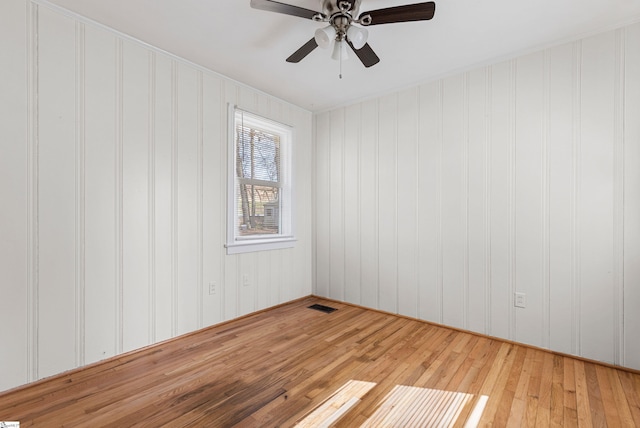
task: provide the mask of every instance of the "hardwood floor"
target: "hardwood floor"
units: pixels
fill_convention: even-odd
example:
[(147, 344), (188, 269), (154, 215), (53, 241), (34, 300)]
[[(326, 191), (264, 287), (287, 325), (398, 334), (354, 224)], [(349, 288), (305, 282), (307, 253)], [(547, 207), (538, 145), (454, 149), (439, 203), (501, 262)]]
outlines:
[[(640, 374), (629, 372), (386, 314), (311, 297), (268, 311), (212, 328), (0, 395), (0, 421), (21, 421), (21, 426), (110, 427), (140, 426), (203, 427), (260, 427), (293, 426), (319, 406), (350, 380), (373, 382), (375, 386), (363, 392), (362, 399), (348, 410), (335, 426), (344, 427), (359, 426), (372, 417), (387, 394), (400, 385), (459, 392), (488, 397), (479, 426), (564, 426), (627, 427), (640, 426)], [(339, 309), (329, 315), (306, 307), (314, 303), (325, 304)], [(455, 426), (463, 426), (476, 400), (467, 402)]]

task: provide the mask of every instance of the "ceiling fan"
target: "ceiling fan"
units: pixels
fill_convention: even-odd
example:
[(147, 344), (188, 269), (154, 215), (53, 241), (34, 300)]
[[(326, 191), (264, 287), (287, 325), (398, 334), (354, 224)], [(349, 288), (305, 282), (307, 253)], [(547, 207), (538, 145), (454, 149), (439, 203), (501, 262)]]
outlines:
[(368, 32), (364, 27), (375, 25), (392, 23), (428, 20), (432, 19), (435, 13), (435, 2), (426, 2), (385, 8), (359, 13), (360, 5), (362, 0), (322, 0), (322, 12), (318, 12), (304, 8), (271, 0), (251, 0), (251, 7), (257, 9), (285, 14), (327, 23), (327, 27), (317, 29), (314, 37), (285, 60), (291, 63), (298, 63), (318, 47), (327, 48), (334, 44), (332, 58), (341, 60), (347, 57), (346, 44), (353, 50), (365, 67), (370, 67), (380, 62), (379, 58), (367, 42)]

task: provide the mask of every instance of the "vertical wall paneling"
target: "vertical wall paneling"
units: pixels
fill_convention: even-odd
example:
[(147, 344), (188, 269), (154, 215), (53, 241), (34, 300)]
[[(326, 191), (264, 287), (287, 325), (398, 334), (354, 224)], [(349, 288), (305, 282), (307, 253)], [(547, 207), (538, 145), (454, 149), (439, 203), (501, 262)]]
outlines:
[(317, 180), (318, 168), (317, 154), (319, 141), (317, 138), (318, 133), (317, 116), (314, 115), (312, 121), (311, 128), (313, 139), (311, 151), (312, 163), (312, 172), (310, 192), (314, 194), (311, 201), (311, 223), (313, 226), (311, 232), (311, 273), (312, 277), (311, 279), (312, 293), (318, 296), (317, 289), (318, 265), (317, 267), (318, 247), (317, 225), (318, 205), (318, 196), (317, 198), (318, 184)]
[(116, 71), (112, 60), (116, 53), (116, 42), (112, 34), (86, 26), (85, 33), (85, 111), (84, 115), (85, 151), (85, 300), (85, 356), (87, 364), (115, 355), (116, 351), (116, 270), (116, 173), (114, 166), (116, 161)]
[(580, 322), (581, 314), (581, 291), (582, 287), (581, 278), (580, 225), (581, 218), (579, 208), (581, 204), (581, 143), (582, 131), (581, 127), (582, 117), (582, 41), (574, 43), (573, 56), (573, 112), (571, 182), (572, 191), (571, 200), (571, 221), (570, 225), (571, 235), (571, 260), (572, 322), (572, 348), (575, 353), (582, 355), (581, 342), (581, 326)]
[(359, 304), (361, 300), (361, 267), (360, 256), (361, 252), (360, 243), (360, 221), (361, 215), (360, 206), (360, 178), (361, 116), (361, 103), (345, 109), (345, 134), (344, 157), (344, 211), (345, 267), (345, 284), (349, 284), (345, 289), (345, 300), (351, 303)]
[(316, 160), (316, 211), (315, 228), (317, 237), (316, 256), (315, 262), (317, 271), (316, 280), (316, 288), (313, 292), (323, 296), (329, 296), (330, 272), (331, 268), (330, 263), (330, 240), (326, 239), (330, 233), (330, 176), (329, 167), (330, 163), (329, 154), (329, 128), (331, 123), (329, 113), (317, 115), (315, 119), (317, 129), (315, 158)]
[(484, 303), (488, 296), (488, 289), (489, 285), (487, 259), (488, 232), (487, 228), (488, 184), (487, 179), (488, 167), (487, 156), (488, 150), (486, 101), (487, 97), (487, 68), (468, 73), (467, 80), (466, 106), (467, 115), (466, 119), (467, 157), (467, 194), (468, 199), (467, 216), (468, 227), (467, 242), (468, 265), (467, 270), (468, 292), (466, 298), (467, 313), (466, 318), (467, 322), (465, 328), (475, 331), (484, 333), (486, 327), (487, 309)]
[[(379, 181), (378, 168), (378, 130), (376, 125), (378, 116), (378, 101), (369, 101), (361, 104), (361, 125), (359, 167), (360, 196), (359, 213), (360, 246), (361, 252), (360, 256), (361, 270), (360, 304), (375, 308), (379, 307), (378, 244), (378, 185)], [(322, 166), (322, 165), (318, 165), (318, 172)]]
[(550, 305), (550, 275), (549, 258), (550, 236), (549, 232), (550, 214), (550, 188), (549, 179), (550, 175), (549, 160), (549, 124), (550, 118), (549, 91), (550, 69), (549, 65), (550, 57), (548, 50), (543, 53), (543, 73), (542, 94), (543, 98), (542, 113), (542, 176), (541, 180), (542, 206), (542, 246), (541, 250), (542, 254), (542, 296), (541, 301), (542, 309), (542, 333), (541, 342), (545, 348), (549, 348), (550, 334), (550, 315), (549, 311)]
[(544, 271), (543, 267), (544, 250), (543, 187), (545, 171), (544, 160), (544, 52), (540, 52), (517, 59), (517, 72), (515, 118), (515, 190), (515, 274), (515, 291), (526, 293), (526, 308), (516, 308), (516, 328), (515, 341), (531, 344), (543, 344)]
[(397, 212), (397, 170), (398, 100), (397, 93), (380, 98), (378, 117), (378, 130), (379, 134), (378, 149), (378, 172), (379, 176), (378, 195), (378, 203), (379, 265), (379, 309), (391, 312), (398, 312), (398, 280), (397, 271), (398, 267), (397, 234), (398, 221)]
[(513, 306), (513, 300), (516, 289), (517, 259), (516, 248), (517, 238), (516, 234), (517, 220), (516, 216), (517, 166), (517, 137), (516, 110), (517, 84), (518, 78), (517, 71), (517, 60), (513, 59), (509, 61), (510, 72), (509, 91), (509, 115), (508, 119), (509, 131), (509, 141), (508, 145), (509, 159), (508, 169), (509, 171), (509, 209), (508, 213), (509, 225), (509, 247), (508, 251), (509, 263), (508, 273), (509, 277), (509, 286), (508, 295), (510, 300), (509, 321), (510, 338), (514, 339), (517, 333), (516, 316), (515, 304)]
[(506, 62), (491, 67), (491, 180), (491, 311), (491, 322), (489, 334), (501, 337), (510, 338), (511, 334), (512, 291), (510, 281), (511, 260), (510, 255), (510, 184), (511, 180), (510, 171), (510, 126), (511, 108), (510, 83), (512, 78), (510, 64)]
[(548, 119), (547, 140), (549, 166), (548, 188), (549, 220), (549, 285), (549, 308), (549, 334), (549, 347), (567, 353), (575, 352), (572, 347), (573, 337), (572, 248), (572, 201), (573, 197), (572, 176), (573, 153), (574, 93), (574, 83), (573, 44), (567, 44), (549, 50), (548, 54), (549, 60), (548, 107), (547, 115)]
[(271, 296), (274, 302), (280, 302), (282, 297), (281, 293), (283, 278), (283, 269), (286, 267), (279, 252), (277, 253), (272, 253), (271, 255), (270, 282), (272, 290), (272, 294)]
[(614, 351), (613, 360), (615, 364), (623, 364), (624, 356), (624, 236), (624, 64), (625, 34), (624, 29), (615, 30), (614, 106), (614, 160), (613, 169), (614, 173), (613, 182), (613, 269), (614, 299), (613, 305), (614, 321), (614, 330), (613, 334), (614, 344)]
[(311, 117), (310, 113), (288, 106), (292, 112), (292, 120), (298, 124), (294, 131), (297, 144), (294, 149), (295, 179), (296, 184), (294, 188), (296, 193), (295, 230), (299, 238), (300, 245), (299, 250), (295, 252), (295, 264), (297, 274), (292, 289), (295, 293), (295, 297), (307, 295), (311, 291), (314, 261), (313, 254), (313, 227), (305, 227), (305, 225), (313, 225), (313, 196), (314, 192), (313, 181), (315, 169), (312, 148), (314, 146), (312, 137), (313, 133), (312, 121), (305, 119)]
[(178, 143), (176, 148), (177, 162), (177, 216), (176, 220), (177, 278), (177, 335), (198, 329), (198, 310), (201, 285), (197, 283), (198, 279), (198, 243), (201, 239), (198, 235), (198, 196), (197, 192), (198, 186), (198, 128), (198, 78), (199, 72), (191, 69), (184, 65), (178, 64), (177, 110), (177, 133)]
[(256, 309), (259, 310), (269, 307), (270, 290), (272, 286), (270, 279), (271, 259), (271, 252), (261, 252), (257, 255), (258, 259), (257, 271), (260, 273), (255, 279), (256, 286), (255, 305)]
[[(299, 296), (294, 292), (295, 287), (294, 282), (297, 269), (295, 268), (287, 267), (287, 264), (294, 259), (294, 252), (290, 247), (277, 253), (280, 259), (280, 264), (282, 272), (282, 280), (280, 284), (279, 293), (278, 292), (280, 302), (288, 301), (293, 299), (293, 296)], [(257, 272), (258, 265), (256, 262), (258, 254), (255, 254), (254, 261), (254, 270)]]
[(462, 88), (463, 94), (462, 107), (463, 111), (462, 130), (463, 135), (461, 141), (462, 145), (461, 168), (462, 175), (461, 180), (462, 188), (460, 194), (461, 212), (461, 216), (463, 224), (462, 230), (463, 260), (462, 307), (462, 327), (468, 330), (469, 326), (468, 316), (469, 312), (469, 269), (470, 247), (469, 236), (470, 232), (469, 205), (469, 118), (469, 73), (464, 73)]
[(204, 283), (203, 278), (204, 270), (203, 266), (204, 262), (203, 257), (204, 236), (203, 225), (203, 200), (204, 196), (203, 183), (203, 152), (204, 102), (203, 98), (204, 88), (204, 79), (202, 71), (197, 71), (197, 121), (196, 128), (197, 132), (196, 167), (196, 229), (196, 276), (195, 297), (197, 304), (197, 311), (196, 324), (197, 328), (203, 328), (203, 322), (204, 300), (203, 293)]
[(38, 71), (39, 145), (39, 213), (39, 262), (38, 267), (40, 279), (39, 296), (38, 355), (40, 376), (49, 376), (76, 365), (76, 271), (76, 244), (75, 240), (76, 220), (76, 81), (76, 45), (75, 23), (69, 19), (42, 8), (39, 14)]
[(179, 193), (178, 158), (178, 125), (180, 120), (178, 103), (179, 99), (179, 65), (176, 60), (172, 60), (171, 65), (171, 161), (171, 262), (171, 336), (175, 336), (179, 334), (179, 330), (178, 326), (179, 320), (179, 281), (178, 277), (179, 273), (178, 266), (178, 197)]
[(486, 95), (484, 111), (485, 117), (485, 153), (484, 160), (485, 164), (484, 183), (485, 207), (484, 251), (485, 269), (485, 294), (484, 298), (485, 318), (485, 323), (484, 332), (488, 334), (491, 330), (492, 320), (492, 264), (491, 239), (492, 233), (491, 229), (492, 225), (492, 195), (491, 191), (492, 181), (492, 173), (491, 169), (492, 159), (492, 120), (491, 115), (493, 99), (492, 97), (493, 79), (491, 67), (486, 67)]
[[(306, 248), (304, 242), (310, 242), (309, 230), (296, 228), (298, 221), (305, 223), (309, 221), (308, 217), (310, 206), (305, 203), (301, 204), (304, 199), (301, 194), (312, 194), (313, 192), (310, 186), (310, 181), (304, 172), (299, 171), (298, 162), (307, 165), (312, 158), (293, 148), (293, 158), (300, 160), (292, 163), (292, 172), (295, 184), (292, 188), (294, 200), (293, 209), (295, 221), (293, 226), (295, 234), (301, 244), (301, 248)], [(289, 274), (281, 293), (281, 301), (288, 301), (300, 295), (303, 290), (302, 285), (305, 277), (310, 277), (311, 271), (310, 258), (312, 254), (305, 251), (296, 251), (292, 248), (279, 252), (284, 260), (290, 260), (293, 268), (285, 269)], [(259, 278), (256, 278), (256, 284), (262, 283), (256, 294), (256, 310), (264, 309), (265, 298), (259, 299), (258, 291), (264, 296), (266, 292), (265, 276), (260, 269), (262, 265), (262, 257), (257, 253), (255, 270), (259, 273)], [(290, 123), (298, 122), (298, 111), (289, 105), (283, 105), (283, 121)], [(304, 133), (312, 133), (312, 128), (307, 128), (299, 130)], [(293, 141), (297, 141), (298, 131), (294, 129)], [(260, 96), (259, 105), (268, 104)]]
[(124, 99), (123, 40), (116, 40), (115, 66), (116, 70), (116, 107), (115, 130), (115, 144), (116, 148), (114, 165), (115, 169), (115, 215), (116, 219), (115, 230), (116, 286), (116, 324), (115, 328), (116, 334), (116, 354), (123, 352), (124, 346), (124, 262), (123, 222), (124, 218), (123, 212), (124, 194), (123, 183), (124, 175), (123, 165), (124, 111)]
[(445, 79), (443, 83), (443, 90), (442, 179), (442, 270), (443, 292), (442, 296), (443, 314), (443, 322), (448, 325), (463, 327), (464, 285), (465, 259), (464, 261), (465, 243), (464, 231), (466, 226), (466, 216), (464, 212), (462, 196), (465, 192), (466, 185), (463, 181), (464, 175), (463, 169), (464, 123), (464, 76), (459, 76)]
[(418, 317), (418, 241), (417, 202), (419, 193), (417, 187), (418, 128), (419, 92), (417, 88), (398, 93), (397, 154), (397, 192), (398, 196), (397, 205), (397, 242), (397, 261), (398, 310), (401, 314), (413, 317)]
[(22, 1), (12, 0), (0, 3), (0, 91), (3, 99), (0, 105), (0, 128), (6, 131), (0, 151), (0, 201), (15, 201), (11, 204), (4, 204), (0, 213), (0, 236), (3, 241), (0, 245), (0, 271), (2, 275), (2, 300), (12, 304), (3, 306), (3, 318), (11, 321), (0, 324), (0, 337), (5, 345), (12, 344), (10, 352), (3, 352), (0, 365), (12, 367), (12, 370), (0, 376), (0, 390), (25, 382), (31, 378), (32, 336), (29, 332), (31, 323), (30, 296), (33, 292), (31, 254), (33, 250), (31, 211), (32, 186), (33, 139), (30, 120), (30, 94), (32, 83), (25, 60), (26, 52), (30, 52), (30, 38), (33, 33), (30, 23), (30, 11)]
[(156, 332), (157, 314), (155, 310), (157, 303), (156, 270), (155, 272), (156, 260), (156, 238), (155, 234), (156, 226), (156, 214), (155, 210), (156, 184), (155, 179), (156, 173), (155, 168), (156, 164), (155, 160), (156, 136), (155, 132), (156, 94), (156, 56), (154, 52), (147, 53), (148, 61), (148, 86), (149, 106), (147, 123), (148, 147), (147, 166), (148, 174), (147, 213), (148, 211), (147, 234), (148, 240), (147, 244), (148, 260), (147, 272), (148, 280), (148, 300), (147, 309), (149, 317), (148, 328), (148, 336), (151, 344), (156, 341)]
[(149, 190), (149, 124), (149, 60), (143, 48), (133, 43), (123, 43), (123, 119), (122, 184), (123, 188), (122, 201), (123, 222), (122, 226), (123, 240), (123, 350), (126, 351), (150, 344), (148, 305), (140, 305), (139, 302), (149, 302), (149, 254), (148, 250), (149, 214), (148, 210)]
[(152, 75), (155, 85), (155, 90), (153, 96), (154, 104), (151, 108), (154, 120), (153, 125), (153, 175), (154, 183), (152, 187), (154, 204), (154, 212), (152, 220), (154, 249), (152, 259), (156, 259), (152, 267), (154, 272), (153, 279), (155, 291), (155, 303), (152, 319), (155, 319), (154, 331), (156, 340), (164, 340), (173, 336), (173, 282), (173, 215), (173, 206), (172, 202), (173, 188), (173, 108), (173, 69), (172, 60), (157, 54), (154, 59), (154, 71)]
[(76, 306), (75, 310), (76, 320), (76, 366), (85, 365), (85, 256), (85, 197), (85, 122), (85, 43), (85, 25), (76, 21), (75, 25), (76, 39), (76, 72), (75, 76), (76, 86), (76, 105), (75, 166), (76, 179), (75, 200), (75, 237), (76, 251), (75, 294)]
[[(221, 262), (224, 258), (224, 248), (218, 244), (226, 239), (221, 224), (225, 223), (224, 214), (220, 208), (219, 201), (226, 199), (226, 181), (220, 170), (226, 171), (226, 159), (220, 155), (225, 146), (226, 141), (220, 138), (223, 127), (219, 118), (226, 115), (226, 109), (221, 104), (221, 80), (211, 75), (205, 75), (203, 79), (202, 134), (202, 194), (203, 278), (202, 282), (203, 304), (203, 324), (208, 326), (222, 321), (222, 308), (221, 291), (222, 285)], [(209, 293), (209, 283), (215, 284), (214, 294)]]
[[(39, 255), (37, 250), (39, 237), (38, 208), (38, 110), (37, 106), (38, 90), (38, 50), (37, 46), (38, 6), (30, 2), (27, 5), (27, 46), (26, 65), (28, 69), (26, 74), (27, 82), (26, 102), (27, 106), (27, 124), (26, 128), (27, 140), (27, 213), (25, 217), (27, 221), (26, 245), (27, 249), (27, 271), (26, 275), (27, 285), (27, 332), (26, 337), (28, 341), (26, 348), (28, 354), (24, 360), (28, 363), (28, 376), (26, 380), (31, 381), (39, 378), (38, 369), (38, 342), (37, 327), (39, 323), (38, 297), (39, 285), (38, 265)], [(20, 88), (19, 84), (12, 87)], [(11, 17), (12, 13), (6, 15)], [(7, 40), (15, 40), (11, 38)]]
[(254, 275), (251, 268), (252, 264), (250, 260), (253, 254), (241, 254), (237, 256), (236, 271), (236, 288), (237, 292), (236, 299), (238, 307), (238, 316), (242, 316), (251, 312), (254, 305), (252, 285), (252, 279)]
[(442, 97), (441, 82), (437, 82), (419, 87), (419, 144), (418, 157), (419, 161), (418, 178), (419, 197), (418, 206), (418, 255), (419, 259), (418, 280), (418, 296), (419, 318), (440, 323), (442, 314), (441, 307), (442, 298), (441, 279), (441, 247), (440, 243), (441, 217), (440, 205), (441, 149)]
[(629, 367), (640, 368), (640, 342), (637, 338), (640, 321), (640, 313), (637, 309), (640, 303), (640, 244), (640, 194), (640, 123), (637, 119), (640, 115), (640, 52), (637, 48), (640, 44), (640, 24), (636, 24), (625, 29), (624, 98), (624, 223), (624, 250), (624, 287), (623, 291), (624, 305), (623, 310), (624, 314), (623, 347), (624, 351), (622, 364)]
[[(220, 148), (219, 152), (220, 160), (219, 177), (222, 184), (222, 192), (226, 201), (227, 194), (228, 172), (226, 165), (229, 154), (228, 151), (229, 146), (228, 141), (228, 131), (229, 127), (228, 106), (233, 100), (227, 97), (227, 90), (228, 82), (221, 80), (219, 90), (220, 95), (219, 102), (219, 106), (221, 114), (218, 118), (220, 126), (218, 138), (220, 142)], [(227, 261), (231, 258), (222, 256), (220, 259), (220, 281), (218, 293), (219, 293), (221, 317), (223, 321), (229, 318), (227, 316), (226, 297), (226, 267)], [(227, 208), (226, 203), (220, 203), (219, 208), (220, 218), (224, 220), (219, 224), (220, 235), (224, 239), (220, 242), (226, 242), (227, 230)]]
[(344, 158), (345, 136), (345, 109), (337, 109), (330, 115), (331, 133), (330, 138), (331, 144), (329, 149), (330, 157), (330, 225), (331, 229), (330, 236), (330, 275), (329, 284), (331, 297), (337, 299), (345, 299), (345, 230), (344, 226), (345, 216), (344, 201), (345, 195), (344, 171), (345, 165)]
[(614, 189), (614, 165), (615, 59), (615, 36), (612, 32), (582, 40), (581, 95), (580, 192), (579, 216), (581, 287), (580, 300), (581, 354), (587, 357), (613, 363), (614, 303), (613, 263), (614, 237), (613, 193)]

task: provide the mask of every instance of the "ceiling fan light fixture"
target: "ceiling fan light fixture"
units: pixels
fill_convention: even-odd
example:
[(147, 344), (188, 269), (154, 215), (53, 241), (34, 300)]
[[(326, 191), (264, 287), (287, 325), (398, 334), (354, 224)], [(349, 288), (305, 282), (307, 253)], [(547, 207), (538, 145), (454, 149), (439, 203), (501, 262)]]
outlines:
[(336, 35), (336, 31), (333, 26), (329, 25), (329, 26), (322, 28), (317, 29), (314, 36), (315, 40), (319, 47), (324, 49), (328, 48), (335, 39)]
[(331, 57), (335, 60), (347, 60), (348, 58), (347, 43), (343, 41), (337, 41), (334, 45), (333, 52)]
[(358, 50), (362, 48), (366, 44), (368, 37), (368, 32), (366, 29), (350, 25), (347, 31), (347, 37), (355, 49)]

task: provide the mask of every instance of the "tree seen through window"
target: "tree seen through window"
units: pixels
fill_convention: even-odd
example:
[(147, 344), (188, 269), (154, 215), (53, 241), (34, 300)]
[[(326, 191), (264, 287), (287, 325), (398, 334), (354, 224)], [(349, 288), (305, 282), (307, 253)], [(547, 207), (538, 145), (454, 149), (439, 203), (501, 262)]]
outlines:
[(280, 189), (281, 185), (280, 160), (280, 136), (247, 126), (240, 122), (236, 127), (236, 165), (238, 205), (238, 234), (242, 236), (280, 233)]

